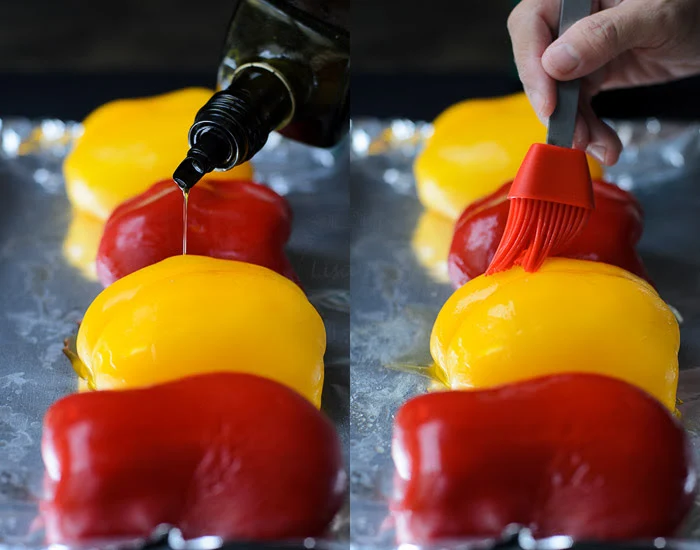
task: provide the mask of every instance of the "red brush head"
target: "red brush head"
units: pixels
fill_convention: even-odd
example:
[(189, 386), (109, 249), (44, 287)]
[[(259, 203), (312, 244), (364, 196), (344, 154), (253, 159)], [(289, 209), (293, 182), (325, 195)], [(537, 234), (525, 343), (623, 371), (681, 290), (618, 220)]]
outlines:
[(565, 248), (583, 229), (594, 207), (593, 188), (585, 152), (546, 144), (533, 144), (529, 150), (520, 168), (508, 195), (511, 201), (508, 219), (501, 242), (487, 271), (487, 275), (508, 269), (519, 264), (528, 272), (536, 272), (548, 256), (555, 255)]
[(594, 209), (594, 194), (586, 154), (582, 151), (545, 144), (536, 143), (532, 145), (523, 161), (508, 195), (509, 199), (515, 198), (530, 199), (574, 206), (590, 210)]

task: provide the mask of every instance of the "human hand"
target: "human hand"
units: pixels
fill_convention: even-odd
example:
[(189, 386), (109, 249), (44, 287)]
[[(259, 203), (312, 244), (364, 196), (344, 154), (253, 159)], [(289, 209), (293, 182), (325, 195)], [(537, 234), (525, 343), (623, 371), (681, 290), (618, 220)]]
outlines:
[(700, 0), (593, 0), (592, 15), (577, 22), (560, 37), (552, 42), (559, 23), (560, 0), (523, 0), (511, 13), (508, 22), (516, 64), (526, 93), (539, 118), (545, 123), (553, 112), (556, 104), (556, 82), (582, 78), (579, 112), (574, 139), (574, 148), (585, 150), (606, 165), (612, 165), (618, 160), (622, 145), (616, 133), (595, 115), (590, 100), (601, 90), (662, 83), (700, 73)]

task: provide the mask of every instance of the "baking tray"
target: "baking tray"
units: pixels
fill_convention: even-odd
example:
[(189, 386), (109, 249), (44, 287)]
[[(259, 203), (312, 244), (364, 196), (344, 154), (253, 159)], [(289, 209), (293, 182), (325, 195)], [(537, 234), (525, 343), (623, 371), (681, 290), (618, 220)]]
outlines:
[[(43, 413), (55, 400), (77, 389), (77, 379), (62, 352), (63, 340), (76, 332), (78, 322), (102, 286), (89, 280), (67, 262), (61, 250), (72, 217), (60, 169), (65, 155), (82, 130), (80, 124), (55, 120), (34, 121), (13, 119), (0, 122), (0, 321), (0, 543), (6, 547), (42, 547), (41, 532), (35, 529), (36, 502), (41, 490), (43, 470), (40, 454), (40, 443)], [(256, 179), (269, 185), (288, 198), (294, 213), (293, 231), (287, 252), (311, 300), (325, 320), (328, 340), (323, 408), (335, 422), (347, 454), (349, 435), (349, 214), (347, 169), (349, 150), (347, 141), (332, 151), (310, 149), (272, 135), (265, 149), (255, 158)], [(333, 526), (333, 540), (339, 544), (348, 539), (348, 514), (347, 505)]]
[[(420, 264), (410, 242), (424, 210), (416, 198), (412, 166), (416, 155), (432, 131), (430, 124), (405, 120), (386, 121), (367, 119), (354, 121), (352, 132), (351, 173), (352, 234), (351, 251), (351, 354), (352, 376), (350, 448), (351, 460), (351, 548), (395, 549), (393, 529), (386, 510), (393, 472), (390, 451), (392, 421), (397, 408), (409, 398), (426, 391), (431, 383), (416, 367), (430, 365), (429, 336), (438, 311), (453, 289)], [(620, 162), (606, 177), (637, 194), (646, 212), (645, 231), (639, 249), (662, 297), (682, 315), (679, 396), (684, 402), (681, 408), (698, 459), (700, 420), (700, 357), (700, 148), (700, 127), (696, 124), (671, 124), (652, 119), (643, 121), (614, 123), (626, 147)], [(655, 544), (700, 548), (700, 519), (697, 505), (682, 535), (687, 540)], [(573, 541), (561, 537), (543, 542), (541, 548), (567, 548)], [(488, 541), (456, 542), (438, 548), (481, 547)], [(401, 549), (419, 550), (419, 546), (403, 545)]]

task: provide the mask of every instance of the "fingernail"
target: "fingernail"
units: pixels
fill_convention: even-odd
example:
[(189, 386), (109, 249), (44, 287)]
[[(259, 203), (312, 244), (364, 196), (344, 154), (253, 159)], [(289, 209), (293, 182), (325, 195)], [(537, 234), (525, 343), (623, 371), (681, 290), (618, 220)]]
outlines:
[(546, 57), (546, 62), (562, 73), (571, 73), (579, 64), (581, 59), (577, 51), (570, 45), (566, 43), (562, 43), (547, 49), (543, 57)]
[(539, 92), (535, 90), (527, 90), (526, 93), (538, 117), (541, 121), (543, 118), (543, 112), (545, 105), (545, 99), (543, 95)]
[(605, 160), (607, 151), (605, 147), (600, 145), (589, 145), (586, 151), (597, 160), (605, 165)]

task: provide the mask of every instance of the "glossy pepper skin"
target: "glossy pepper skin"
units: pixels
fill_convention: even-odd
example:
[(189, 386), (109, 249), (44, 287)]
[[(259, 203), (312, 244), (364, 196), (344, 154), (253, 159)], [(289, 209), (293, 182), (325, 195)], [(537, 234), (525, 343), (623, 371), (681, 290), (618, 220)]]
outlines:
[(454, 222), (440, 214), (427, 210), (421, 213), (412, 236), (411, 246), (417, 260), (427, 271), (430, 276), (438, 282), (445, 283), (449, 282), (447, 260), (454, 227)]
[(537, 273), (526, 273), (519, 267), (490, 276), (477, 277), (456, 290), (440, 311), (432, 331), (430, 347), (438, 378), (453, 389), (492, 387), (535, 377), (565, 372), (588, 372), (619, 378), (639, 387), (655, 397), (671, 410), (675, 410), (678, 376), (679, 326), (671, 310), (648, 283), (620, 268), (602, 263), (551, 257)]
[[(120, 203), (145, 191), (155, 182), (172, 177), (173, 170), (186, 156), (188, 149), (188, 132), (197, 112), (211, 96), (213, 91), (202, 88), (188, 88), (156, 96), (112, 101), (93, 111), (83, 122), (83, 133), (63, 163), (67, 194), (73, 206), (104, 221)], [(252, 169), (248, 163), (224, 173), (216, 173), (209, 177), (231, 179), (251, 179)]]
[(620, 380), (588, 373), (545, 377), (482, 391), (447, 391), (420, 396), (406, 403), (398, 412), (394, 425), (392, 452), (396, 468), (393, 508), (400, 542), (420, 543), (445, 538), (498, 536), (511, 523), (530, 527), (537, 538), (564, 534), (582, 540), (637, 540), (674, 535), (693, 504), (696, 476), (692, 468), (692, 458), (685, 431), (665, 408), (644, 392)]
[[(505, 183), (513, 180), (528, 150), (533, 143), (544, 143), (546, 139), (546, 130), (533, 111), (525, 94), (521, 93), (505, 97), (467, 100), (451, 106), (434, 120), (434, 132), (417, 158), (414, 167), (418, 196), (424, 206), (455, 221), (469, 204), (492, 193)], [(602, 168), (597, 162), (589, 158), (589, 166), (592, 178), (596, 179), (602, 177)]]
[[(598, 180), (593, 182), (595, 207), (583, 232), (572, 241), (560, 255), (569, 258), (602, 262), (618, 266), (648, 281), (649, 277), (635, 247), (641, 237), (643, 228), (643, 212), (640, 204), (633, 195), (610, 183)], [(448, 272), (454, 286), (458, 287), (485, 272), (494, 256), (504, 232), (509, 210), (508, 194), (512, 182), (506, 184), (492, 194), (467, 207), (456, 224), (448, 258)]]
[(69, 264), (78, 270), (87, 280), (94, 281), (98, 280), (96, 268), (96, 256), (105, 222), (91, 215), (76, 209), (72, 209), (70, 223), (63, 242), (63, 256)]
[(339, 439), (331, 422), (298, 394), (275, 382), (247, 374), (217, 373), (192, 377), (140, 390), (96, 392), (72, 395), (57, 402), (49, 410), (44, 421), (42, 453), (46, 467), (46, 498), (41, 506), (48, 543), (78, 542), (94, 538), (149, 535), (160, 523), (179, 527), (187, 538), (214, 534), (230, 540), (287, 539), (321, 535), (344, 501), (345, 480)]
[(77, 336), (77, 353), (91, 386), (96, 389), (122, 389), (156, 384), (188, 376), (215, 371), (247, 372), (275, 380), (299, 392), (315, 405), (320, 406), (324, 374), (323, 356), (325, 351), (326, 337), (323, 321), (298, 285), (269, 269), (249, 263), (188, 255), (172, 257), (128, 275), (103, 290), (92, 303), (85, 314)]
[[(266, 267), (297, 282), (297, 277), (283, 250), (291, 232), (292, 212), (286, 200), (271, 189), (255, 182), (244, 180), (215, 180), (203, 179), (190, 192), (188, 202), (188, 254), (243, 261)], [(183, 198), (181, 191), (170, 178), (155, 184), (145, 192), (121, 204), (108, 219), (101, 240), (97, 256), (97, 272), (103, 285), (107, 286), (116, 280), (137, 270), (172, 256), (182, 254)]]

